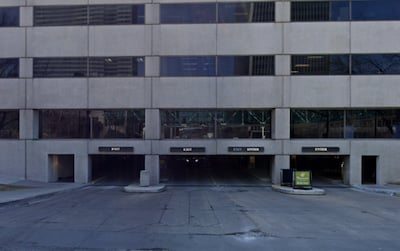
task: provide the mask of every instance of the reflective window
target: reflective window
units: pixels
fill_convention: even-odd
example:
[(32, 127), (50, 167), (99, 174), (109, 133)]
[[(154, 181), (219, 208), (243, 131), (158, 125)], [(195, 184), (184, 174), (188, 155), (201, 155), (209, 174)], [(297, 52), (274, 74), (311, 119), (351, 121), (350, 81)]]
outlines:
[(161, 138), (166, 139), (200, 139), (215, 138), (215, 112), (211, 110), (185, 110), (177, 111), (160, 111), (161, 119)]
[(240, 76), (263, 75), (274, 75), (274, 56), (218, 56), (217, 60), (218, 62), (218, 76)]
[(291, 74), (294, 75), (345, 75), (349, 74), (349, 55), (293, 55), (291, 58)]
[(53, 26), (74, 25), (88, 25), (87, 18), (87, 7), (88, 6), (83, 5), (72, 6), (34, 6), (34, 26)]
[(91, 132), (91, 138), (144, 138), (143, 131), (145, 121), (145, 117), (144, 110), (101, 110), (97, 111), (91, 111), (89, 112)]
[(64, 77), (87, 77), (87, 58), (81, 57), (77, 58), (33, 58), (33, 76), (36, 78), (41, 78)]
[(8, 111), (0, 110), (0, 139), (14, 139), (19, 138), (19, 112), (17, 111)]
[(39, 137), (42, 138), (89, 138), (89, 127), (88, 112), (84, 110), (41, 110), (40, 115)]
[(0, 27), (14, 27), (19, 26), (19, 7), (1, 7), (0, 10)]
[(228, 110), (226, 111), (221, 111), (217, 112), (217, 137), (220, 138), (263, 138), (263, 139), (271, 137), (271, 111), (253, 110)]
[(352, 20), (400, 20), (400, 0), (352, 0)]
[(302, 110), (292, 109), (291, 112), (291, 124), (290, 128), (291, 138), (343, 138), (344, 132), (343, 130), (344, 126), (344, 111), (336, 110)]
[(243, 2), (241, 3), (218, 3), (218, 22), (223, 23), (240, 23), (263, 22), (275, 22), (275, 2)]
[(349, 20), (349, 1), (336, 0), (338, 1), (307, 1), (291, 2), (291, 21), (344, 21)]
[(163, 24), (194, 23), (216, 23), (216, 3), (183, 3), (181, 4), (160, 4), (160, 22)]
[(400, 110), (352, 110), (346, 112), (346, 138), (400, 138)]
[(89, 67), (90, 77), (121, 77), (140, 76), (144, 76), (144, 57), (90, 57), (89, 60)]
[(353, 53), (352, 58), (352, 74), (400, 74), (400, 54), (362, 54), (358, 55)]
[(160, 57), (160, 75), (163, 76), (216, 76), (216, 56), (176, 56), (174, 57)]
[(0, 78), (18, 78), (19, 76), (19, 59), (17, 58), (0, 58)]
[(105, 25), (138, 24), (144, 24), (144, 5), (90, 5), (89, 8), (89, 25)]

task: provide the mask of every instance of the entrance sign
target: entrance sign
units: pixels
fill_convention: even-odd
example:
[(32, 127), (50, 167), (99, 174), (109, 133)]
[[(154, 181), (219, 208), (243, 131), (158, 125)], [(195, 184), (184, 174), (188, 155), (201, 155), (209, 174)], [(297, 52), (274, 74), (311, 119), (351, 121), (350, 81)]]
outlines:
[(111, 147), (98, 147), (98, 151), (101, 152), (134, 152), (134, 148), (132, 147), (120, 147), (115, 146)]
[(302, 147), (302, 152), (318, 153), (319, 152), (323, 153), (332, 152), (339, 152), (340, 150), (340, 148), (338, 147)]
[(264, 147), (228, 147), (228, 152), (264, 152)]
[(293, 188), (311, 188), (311, 171), (293, 171)]
[(205, 147), (171, 147), (170, 150), (170, 152), (177, 153), (197, 153), (204, 152), (206, 151)]

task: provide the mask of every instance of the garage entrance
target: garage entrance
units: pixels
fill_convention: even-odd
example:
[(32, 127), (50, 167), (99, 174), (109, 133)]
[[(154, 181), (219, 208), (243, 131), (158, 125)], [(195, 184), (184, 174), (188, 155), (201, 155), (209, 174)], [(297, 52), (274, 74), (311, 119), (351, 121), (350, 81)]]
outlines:
[(333, 155), (326, 156), (293, 155), (291, 158), (291, 164), (290, 162), (291, 169), (302, 170), (312, 170), (312, 179), (314, 185), (327, 185), (344, 184), (345, 162), (345, 156), (336, 155), (332, 156)]
[(271, 174), (271, 157), (267, 156), (230, 156), (232, 155), (205, 156), (193, 155), (189, 156), (169, 155), (160, 157), (160, 181), (167, 184), (174, 185), (212, 185), (216, 186), (223, 185), (267, 185), (271, 183), (270, 172)]
[(140, 178), (140, 171), (144, 169), (144, 155), (90, 155), (91, 160), (92, 182), (98, 185), (117, 185), (124, 186), (132, 183), (139, 182)]

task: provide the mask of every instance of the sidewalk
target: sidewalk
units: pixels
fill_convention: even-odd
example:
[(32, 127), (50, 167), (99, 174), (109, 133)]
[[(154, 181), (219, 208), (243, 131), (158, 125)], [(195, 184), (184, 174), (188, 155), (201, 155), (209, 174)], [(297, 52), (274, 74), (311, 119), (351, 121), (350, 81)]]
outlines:
[(397, 185), (389, 184), (387, 185), (382, 186), (378, 185), (354, 185), (351, 187), (355, 190), (363, 191), (367, 192), (380, 193), (389, 195), (393, 196), (397, 196), (400, 197), (400, 185)]
[(56, 193), (70, 190), (86, 186), (88, 184), (64, 183), (50, 183), (40, 182), (25, 180), (20, 180), (18, 181), (2, 177), (0, 180), (0, 185), (4, 185), (13, 187), (17, 187), (9, 191), (0, 191), (0, 205), (24, 200), (52, 194)]

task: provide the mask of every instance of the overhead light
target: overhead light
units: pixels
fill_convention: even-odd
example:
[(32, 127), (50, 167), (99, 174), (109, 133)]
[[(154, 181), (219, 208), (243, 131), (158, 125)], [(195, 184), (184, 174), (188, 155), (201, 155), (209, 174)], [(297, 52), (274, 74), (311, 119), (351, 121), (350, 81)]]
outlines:
[(295, 67), (310, 67), (310, 65), (308, 64), (296, 64)]

